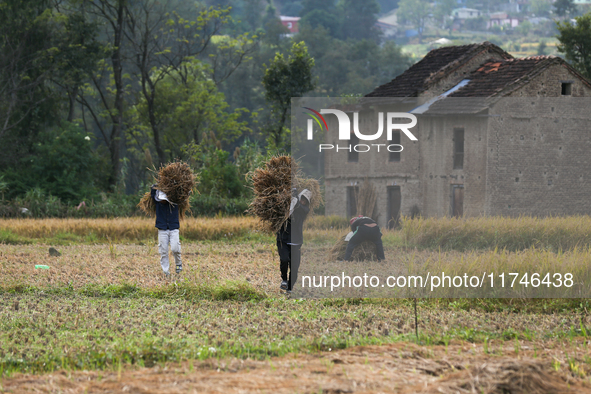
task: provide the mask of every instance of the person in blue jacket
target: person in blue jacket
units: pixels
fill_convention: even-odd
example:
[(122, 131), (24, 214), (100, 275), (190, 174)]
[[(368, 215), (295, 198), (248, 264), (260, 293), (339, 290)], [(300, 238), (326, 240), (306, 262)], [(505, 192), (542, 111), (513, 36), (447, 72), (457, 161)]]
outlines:
[(379, 227), (373, 219), (360, 215), (356, 217), (353, 217), (350, 221), (351, 231), (353, 232), (353, 236), (349, 239), (344, 258), (345, 261), (349, 261), (356, 246), (365, 241), (369, 241), (375, 243), (378, 261), (385, 260), (383, 245), (381, 239), (382, 235)]
[(181, 250), (181, 246), (179, 236), (179, 209), (178, 205), (170, 201), (164, 192), (157, 189), (155, 184), (151, 186), (151, 197), (155, 200), (156, 210), (156, 222), (155, 227), (158, 228), (158, 244), (159, 252), (161, 256), (160, 261), (164, 274), (168, 277), (170, 276), (169, 265), (169, 245), (174, 257), (176, 266), (175, 272), (178, 274), (182, 271)]
[(298, 194), (295, 188), (292, 191), (292, 197), (290, 207), (290, 215), (285, 226), (276, 234), (277, 245), (280, 262), (281, 280), (280, 289), (284, 290), (290, 293), (297, 280), (298, 273), (301, 257), (301, 247), (303, 243), (303, 224), (310, 210), (310, 202), (312, 194), (307, 188)]

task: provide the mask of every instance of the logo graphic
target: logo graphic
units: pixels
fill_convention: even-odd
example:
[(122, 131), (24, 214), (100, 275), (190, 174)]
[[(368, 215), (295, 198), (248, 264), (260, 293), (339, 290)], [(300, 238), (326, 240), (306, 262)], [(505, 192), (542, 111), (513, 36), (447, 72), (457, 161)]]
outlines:
[[(379, 139), (383, 134), (385, 125), (387, 140), (393, 141), (393, 130), (400, 130), (412, 141), (419, 140), (408, 130), (417, 125), (417, 119), (414, 114), (402, 112), (378, 112), (378, 130), (373, 134), (362, 134), (359, 128), (359, 112), (353, 112), (353, 127), (351, 127), (350, 115), (343, 111), (334, 109), (321, 109), (320, 112), (308, 107), (302, 107), (311, 113), (305, 113), (313, 118), (307, 120), (307, 140), (313, 140), (313, 119), (323, 131), (323, 125), (328, 132), (327, 122), (322, 115), (331, 114), (337, 116), (338, 126), (338, 140), (351, 141), (351, 130), (360, 141), (374, 141)], [(369, 145), (365, 144), (359, 144), (353, 146), (349, 145), (343, 148), (336, 146), (337, 153), (341, 148), (350, 151), (352, 149), (358, 152), (366, 152), (371, 149)], [(402, 151), (403, 147), (399, 144), (393, 144), (388, 146), (388, 150), (394, 152)], [(333, 149), (336, 147), (331, 144), (319, 144), (320, 152), (324, 149)], [(397, 123), (405, 118), (411, 122), (401, 123)], [(370, 144), (377, 147), (378, 151), (383, 144)], [(392, 151), (390, 147), (397, 147), (398, 151)]]
[[(313, 113), (308, 113), (316, 122), (319, 126), (321, 131), (322, 130), (323, 130), (322, 124), (320, 123), (320, 119), (321, 119), (327, 131), (328, 131), (328, 127), (326, 122), (323, 116), (318, 112), (311, 108), (307, 107), (303, 107), (303, 108), (308, 110), (312, 112)], [(313, 124), (312, 119), (308, 119), (307, 128), (307, 136), (308, 140), (312, 140), (313, 138)]]

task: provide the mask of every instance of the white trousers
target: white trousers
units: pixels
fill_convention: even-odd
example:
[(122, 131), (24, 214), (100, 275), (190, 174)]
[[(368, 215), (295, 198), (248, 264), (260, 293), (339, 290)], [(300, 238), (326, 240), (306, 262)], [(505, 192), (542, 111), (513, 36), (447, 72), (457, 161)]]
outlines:
[(169, 254), (168, 250), (169, 244), (175, 260), (176, 265), (181, 265), (181, 246), (179, 236), (179, 230), (162, 230), (158, 229), (158, 246), (161, 257), (160, 261), (162, 269), (165, 273), (169, 273)]

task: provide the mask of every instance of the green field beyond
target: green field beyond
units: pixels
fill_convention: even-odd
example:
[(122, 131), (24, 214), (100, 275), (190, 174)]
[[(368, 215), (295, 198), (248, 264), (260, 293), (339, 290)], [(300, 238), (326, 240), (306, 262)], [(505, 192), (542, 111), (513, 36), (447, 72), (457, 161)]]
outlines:
[[(417, 305), (419, 328), (416, 336), (413, 299), (312, 299), (288, 298), (279, 291), (279, 269), (274, 237), (256, 231), (257, 222), (250, 218), (191, 219), (182, 224), (184, 272), (173, 280), (165, 280), (161, 272), (152, 221), (139, 219), (87, 220), (0, 220), (0, 376), (7, 380), (19, 373), (86, 370), (115, 371), (213, 359), (231, 358), (265, 360), (270, 357), (332, 351), (358, 345), (377, 345), (414, 342), (426, 347), (468, 343), (486, 350), (485, 354), (495, 355), (491, 349), (511, 349), (517, 358), (526, 341), (528, 349), (556, 349), (563, 357), (554, 370), (588, 382), (587, 370), (591, 368), (591, 355), (587, 341), (590, 303), (587, 299), (419, 299)], [(513, 268), (545, 265), (587, 272), (590, 259), (591, 217), (539, 219), (525, 218), (506, 219), (498, 218), (464, 220), (444, 219), (404, 220), (401, 230), (383, 231), (387, 260), (423, 262), (447, 269), (494, 265)], [(308, 222), (304, 235), (311, 254), (325, 256), (337, 239), (348, 232), (344, 219), (317, 217)], [(49, 247), (58, 249), (61, 256), (49, 256)], [(50, 269), (36, 269), (35, 265), (47, 265)]]

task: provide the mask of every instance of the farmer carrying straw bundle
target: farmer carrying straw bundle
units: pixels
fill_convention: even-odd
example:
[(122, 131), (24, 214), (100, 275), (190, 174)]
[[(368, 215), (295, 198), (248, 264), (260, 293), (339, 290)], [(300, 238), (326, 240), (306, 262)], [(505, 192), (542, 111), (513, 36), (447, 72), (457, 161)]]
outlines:
[(310, 211), (319, 206), (321, 202), (320, 188), (318, 182), (312, 179), (304, 179), (299, 172), (296, 162), (289, 156), (278, 156), (271, 159), (266, 163), (264, 168), (260, 168), (251, 173), (255, 198), (249, 208), (249, 212), (257, 216), (265, 223), (267, 230), (276, 234), (276, 240), (280, 262), (281, 283), (279, 288), (290, 293), (296, 284), (301, 257), (301, 247), (303, 243), (303, 224)]
[(169, 245), (174, 257), (176, 267), (175, 271), (178, 275), (182, 271), (181, 246), (179, 237), (180, 219), (184, 219), (184, 214), (190, 207), (189, 199), (191, 194), (196, 187), (196, 178), (188, 164), (181, 162), (175, 162), (161, 167), (157, 177), (149, 192), (145, 194), (138, 205), (144, 212), (152, 216), (156, 216), (156, 222), (155, 226), (158, 230), (158, 246), (161, 257), (160, 261), (162, 269), (166, 277), (170, 277), (169, 262)]
[(310, 210), (310, 201), (312, 196), (312, 192), (306, 189), (299, 193), (296, 188), (293, 188), (290, 206), (290, 214), (286, 224), (276, 235), (276, 240), (280, 262), (281, 282), (280, 289), (288, 292), (292, 292), (292, 287), (296, 283), (301, 259), (301, 247), (303, 243), (303, 224)]

